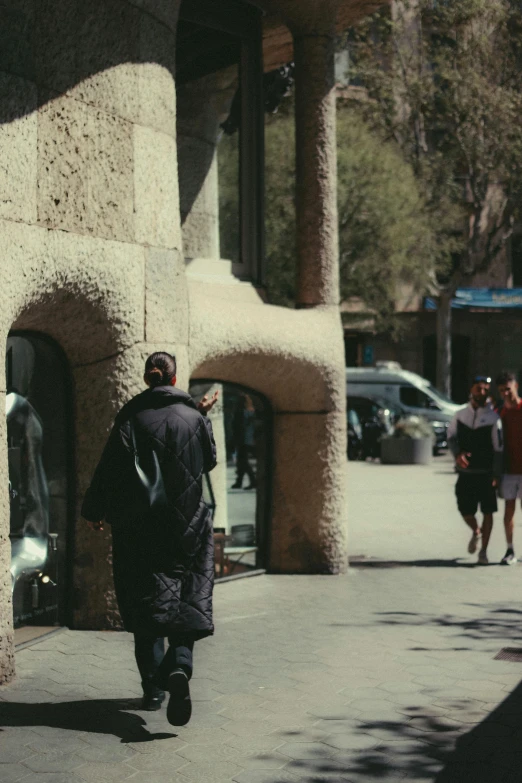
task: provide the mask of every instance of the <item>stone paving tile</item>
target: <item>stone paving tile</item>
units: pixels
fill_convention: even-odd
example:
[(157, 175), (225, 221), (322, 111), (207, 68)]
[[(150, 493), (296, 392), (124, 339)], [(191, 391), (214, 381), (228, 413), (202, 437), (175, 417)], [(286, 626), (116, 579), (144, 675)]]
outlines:
[(219, 783), (222, 781), (228, 781), (232, 779), (244, 769), (240, 766), (231, 762), (221, 760), (217, 761), (208, 760), (204, 761), (190, 763), (181, 769), (182, 775), (190, 780), (199, 783), (202, 781), (209, 781), (209, 783)]
[(21, 764), (9, 763), (1, 763), (0, 769), (0, 780), (4, 783), (16, 783), (23, 777), (27, 777), (28, 773), (28, 769)]
[(300, 779), (299, 777), (291, 774), (285, 770), (278, 770), (274, 773), (273, 771), (249, 769), (251, 770), (245, 770), (233, 777), (232, 780), (236, 783), (297, 783)]
[[(351, 514), (355, 521), (351, 550), (363, 554), (367, 544), (384, 558), (384, 542), (395, 559), (435, 562), (437, 567), (355, 568), (346, 578), (269, 576), (220, 586), (215, 593), (217, 635), (196, 645), (193, 719), (187, 727), (170, 727), (163, 711), (148, 714), (139, 710), (139, 686), (130, 634), (65, 631), (17, 654), (19, 681), (0, 693), (0, 782), (99, 783), (129, 779), (137, 783), (214, 781), (218, 783), (333, 783), (415, 783), (521, 783), (522, 666), (492, 659), (502, 646), (519, 646), (518, 616), (512, 614), (519, 578), (516, 570), (454, 568), (455, 557), (466, 559), (466, 536), (455, 514), (451, 475), (421, 469), (413, 489), (405, 471), (361, 464), (349, 468), (362, 476), (352, 499)], [(381, 526), (374, 502), (378, 496), (389, 511)], [(421, 517), (430, 530), (430, 536), (416, 527)], [(369, 490), (364, 490), (364, 476), (371, 478)], [(411, 515), (417, 501), (419, 513)], [(444, 568), (444, 558), (454, 564)]]
[(84, 783), (85, 779), (81, 777), (76, 773), (69, 772), (65, 773), (57, 773), (53, 772), (45, 773), (39, 772), (37, 773), (31, 773), (22, 779), (24, 783)]
[(135, 770), (125, 764), (113, 763), (104, 763), (90, 762), (84, 764), (76, 770), (75, 774), (82, 779), (89, 782), (106, 781), (122, 781), (128, 779), (135, 774)]
[(39, 753), (31, 756), (23, 760), (22, 765), (34, 772), (45, 772), (64, 773), (72, 771), (76, 769), (81, 765), (85, 763), (84, 760), (73, 754), (62, 753), (54, 751), (49, 753)]

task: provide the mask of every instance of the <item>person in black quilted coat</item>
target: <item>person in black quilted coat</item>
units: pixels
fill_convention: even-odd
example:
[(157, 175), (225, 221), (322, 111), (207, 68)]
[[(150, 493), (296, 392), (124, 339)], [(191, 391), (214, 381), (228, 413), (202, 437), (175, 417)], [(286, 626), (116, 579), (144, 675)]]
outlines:
[[(144, 690), (143, 709), (154, 710), (160, 708), (168, 688), (170, 696), (167, 712), (168, 720), (175, 725), (182, 725), (189, 721), (191, 710), (188, 682), (192, 674), (192, 653), (194, 642), (213, 633), (212, 600), (214, 572), (212, 517), (202, 498), (202, 476), (216, 466), (216, 450), (211, 423), (206, 415), (216, 401), (217, 394), (211, 399), (204, 397), (197, 407), (188, 394), (176, 388), (176, 358), (163, 352), (151, 354), (146, 363), (144, 380), (149, 388), (129, 401), (119, 412), (82, 506), (82, 515), (94, 530), (103, 530), (103, 519), (112, 527), (113, 567), (116, 596), (125, 630), (134, 633), (136, 659)], [(168, 652), (164, 654), (164, 637), (169, 641)]]

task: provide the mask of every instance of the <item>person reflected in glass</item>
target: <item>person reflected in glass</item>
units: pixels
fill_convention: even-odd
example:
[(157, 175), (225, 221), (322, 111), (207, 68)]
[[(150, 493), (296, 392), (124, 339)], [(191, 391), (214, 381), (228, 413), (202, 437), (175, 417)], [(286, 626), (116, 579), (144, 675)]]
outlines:
[[(176, 387), (176, 359), (168, 353), (157, 352), (146, 360), (144, 380), (148, 388), (128, 402), (119, 413), (82, 506), (82, 515), (94, 530), (103, 530), (103, 519), (112, 526), (114, 584), (119, 608), (125, 630), (134, 634), (136, 659), (144, 693), (142, 709), (159, 710), (168, 690), (167, 720), (173, 725), (185, 725), (190, 718), (192, 709), (188, 684), (192, 674), (194, 641), (213, 634), (212, 598), (214, 571), (212, 517), (202, 498), (202, 476), (216, 466), (216, 449), (211, 423), (206, 415), (217, 401), (218, 392), (196, 404), (189, 395)], [(169, 642), (168, 652), (164, 647), (165, 636)]]
[(256, 476), (248, 457), (255, 457), (256, 410), (251, 397), (247, 394), (240, 394), (234, 415), (233, 426), (233, 433), (236, 452), (236, 479), (231, 489), (242, 489), (244, 475), (248, 475), (249, 483), (244, 489), (251, 490), (256, 488)]
[(43, 424), (38, 414), (29, 401), (12, 388), (6, 396), (6, 404), (9, 474), (11, 561), (12, 588), (14, 592), (18, 580), (32, 576), (45, 566), (48, 555), (49, 511), (49, 489), (43, 462)]

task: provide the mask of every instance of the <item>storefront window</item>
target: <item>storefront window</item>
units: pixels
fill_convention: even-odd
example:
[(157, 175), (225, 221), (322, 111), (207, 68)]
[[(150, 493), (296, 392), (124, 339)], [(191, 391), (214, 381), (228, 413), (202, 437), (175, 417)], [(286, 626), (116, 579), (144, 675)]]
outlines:
[(39, 336), (13, 333), (7, 340), (6, 367), (6, 400), (10, 509), (11, 569), (15, 629), (26, 625), (51, 626), (64, 624), (67, 610), (67, 538), (69, 513), (69, 468), (70, 464), (68, 374), (61, 352), (52, 342)]
[(223, 0), (218, 4), (211, 0), (185, 0), (181, 3), (177, 33), (176, 64), (178, 165), (183, 242), (187, 259), (218, 258), (231, 261), (234, 275), (260, 284), (263, 273), (263, 101), (262, 16), (258, 7), (238, 0)]
[(204, 498), (213, 511), (216, 555), (216, 578), (250, 572), (267, 567), (268, 541), (267, 515), (269, 502), (270, 438), (270, 409), (264, 398), (252, 391), (234, 385), (195, 381), (190, 386), (190, 394), (197, 401), (205, 394), (219, 390), (220, 401), (210, 414), (218, 452), (218, 466), (204, 480)]

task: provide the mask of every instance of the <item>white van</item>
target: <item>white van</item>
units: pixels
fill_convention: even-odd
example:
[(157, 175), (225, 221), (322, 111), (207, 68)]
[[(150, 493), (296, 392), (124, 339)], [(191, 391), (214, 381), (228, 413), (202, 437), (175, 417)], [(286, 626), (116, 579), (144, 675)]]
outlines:
[(456, 411), (464, 406), (455, 403), (440, 392), (425, 379), (415, 373), (403, 370), (397, 362), (378, 362), (376, 367), (360, 368), (346, 367), (346, 396), (363, 396), (386, 401), (402, 410), (407, 414), (421, 416), (433, 422), (449, 423)]

